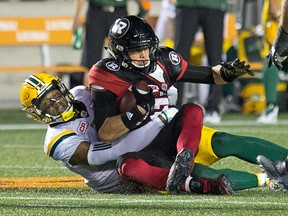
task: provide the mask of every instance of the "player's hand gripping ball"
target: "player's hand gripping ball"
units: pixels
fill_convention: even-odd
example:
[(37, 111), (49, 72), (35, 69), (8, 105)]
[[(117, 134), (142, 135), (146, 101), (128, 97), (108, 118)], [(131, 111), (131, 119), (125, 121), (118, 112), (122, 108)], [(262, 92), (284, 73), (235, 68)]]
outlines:
[[(137, 96), (138, 94), (138, 99), (142, 95), (144, 96), (150, 94), (150, 88), (146, 82), (144, 81), (140, 81), (133, 84), (133, 87), (128, 89), (123, 95), (120, 101), (119, 108), (120, 113), (127, 112), (131, 110), (132, 108), (136, 106), (137, 101)], [(135, 94), (135, 90), (137, 91), (137, 95), (136, 96)], [(134, 88), (134, 92), (133, 94), (132, 88)], [(140, 105), (139, 103), (138, 105)], [(139, 102), (139, 99), (138, 100)]]

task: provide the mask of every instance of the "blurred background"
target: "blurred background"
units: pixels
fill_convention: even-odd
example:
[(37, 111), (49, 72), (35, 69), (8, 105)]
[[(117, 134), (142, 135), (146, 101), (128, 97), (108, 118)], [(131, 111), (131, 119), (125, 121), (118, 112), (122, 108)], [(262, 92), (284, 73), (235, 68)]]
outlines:
[[(18, 98), (21, 83), (29, 74), (37, 72), (47, 72), (61, 75), (68, 86), (72, 86), (71, 74), (75, 72), (87, 73), (87, 68), (80, 66), (80, 62), (82, 51), (81, 47), (76, 48), (72, 46), (72, 21), (75, 11), (75, 0), (33, 0), (28, 1), (12, 0), (0, 0), (0, 109), (15, 108), (20, 110), (21, 106)], [(262, 15), (264, 0), (228, 0), (228, 9), (225, 16), (223, 59), (231, 59), (237, 57), (248, 62), (256, 73), (255, 78), (243, 77), (224, 89), (223, 98), (221, 102), (221, 112), (241, 112), (245, 114), (264, 112), (266, 106), (263, 86), (261, 80), (261, 71), (263, 67), (263, 60), (269, 49), (265, 39), (264, 28), (262, 20)], [(191, 47), (191, 57), (188, 61), (194, 64), (207, 64), (201, 29), (200, 28), (195, 41)], [(194, 84), (186, 86), (183, 98), (184, 102), (190, 101), (202, 103), (208, 95), (205, 87)], [(163, 9), (163, 0), (150, 0), (151, 6), (145, 17), (154, 29), (160, 14), (170, 12)], [(280, 111), (287, 111), (287, 77), (284, 72), (278, 85), (278, 98)], [(173, 47), (173, 13), (164, 25), (167, 31), (161, 39), (161, 44)], [(128, 0), (128, 13), (134, 15), (138, 14), (139, 10), (138, 6), (134, 0)], [(233, 103), (229, 103), (227, 95), (233, 97)], [(81, 15), (85, 19), (85, 8)], [(103, 56), (108, 55), (103, 48)], [(85, 28), (82, 33), (85, 34)]]

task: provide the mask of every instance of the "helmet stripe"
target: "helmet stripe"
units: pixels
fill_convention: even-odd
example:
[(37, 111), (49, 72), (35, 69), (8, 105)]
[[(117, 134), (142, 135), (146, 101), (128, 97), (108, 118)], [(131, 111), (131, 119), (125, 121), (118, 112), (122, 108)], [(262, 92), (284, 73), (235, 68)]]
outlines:
[(44, 83), (37, 77), (33, 75), (29, 77), (28, 78), (26, 81), (28, 83), (39, 90), (42, 89), (43, 85), (44, 87)]

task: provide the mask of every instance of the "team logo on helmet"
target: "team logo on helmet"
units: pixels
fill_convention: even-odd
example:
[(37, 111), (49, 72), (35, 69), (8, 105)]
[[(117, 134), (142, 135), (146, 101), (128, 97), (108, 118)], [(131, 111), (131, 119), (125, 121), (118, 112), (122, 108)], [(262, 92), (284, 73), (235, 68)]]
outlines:
[(169, 53), (169, 58), (172, 63), (172, 64), (177, 65), (180, 63), (180, 57), (179, 56), (176, 52), (172, 51)]
[(130, 26), (130, 23), (128, 19), (124, 18), (120, 19), (117, 19), (111, 30), (112, 33), (115, 38), (120, 38), (124, 36), (127, 32)]
[(119, 64), (115, 63), (117, 62), (111, 61), (106, 63), (106, 67), (110, 70), (115, 71), (119, 71), (120, 67)]

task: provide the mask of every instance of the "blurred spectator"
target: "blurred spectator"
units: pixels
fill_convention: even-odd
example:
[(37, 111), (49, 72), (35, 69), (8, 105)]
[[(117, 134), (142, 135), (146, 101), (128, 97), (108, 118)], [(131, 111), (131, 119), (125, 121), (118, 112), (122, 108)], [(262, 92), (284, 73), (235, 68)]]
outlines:
[[(269, 124), (275, 124), (278, 120), (278, 116), (279, 108), (277, 104), (277, 85), (280, 79), (279, 76), (279, 69), (275, 66), (268, 67), (268, 63), (266, 57), (264, 60), (264, 67), (262, 71), (262, 80), (264, 85), (266, 101), (266, 108), (264, 112), (260, 116), (257, 120), (258, 123)], [(281, 13), (281, 0), (265, 0), (264, 2), (262, 16), (262, 24), (264, 28), (266, 42), (269, 44), (270, 49), (276, 36), (279, 20)]]
[[(221, 60), (223, 44), (224, 16), (227, 8), (227, 4), (226, 0), (177, 0), (176, 5), (175, 32), (175, 48), (188, 62), (190, 57), (190, 49), (193, 43), (198, 28), (201, 27), (204, 35), (205, 50), (208, 58), (208, 65), (217, 65)], [(221, 116), (219, 108), (219, 105), (222, 94), (222, 85), (210, 85), (209, 93), (205, 109), (206, 111), (204, 121), (206, 123), (219, 123), (221, 120)], [(176, 86), (178, 89), (179, 95), (178, 106), (182, 104), (184, 86), (181, 84)]]
[(155, 28), (155, 33), (158, 37), (160, 42), (161, 43), (166, 40), (173, 39), (174, 37), (174, 29), (175, 9), (175, 1), (177, 0), (162, 0), (161, 6)]
[[(81, 65), (86, 67), (89, 69), (99, 60), (102, 58), (103, 47), (111, 25), (117, 18), (128, 15), (127, 8), (127, 4), (128, 0), (87, 0), (88, 6), (85, 23), (85, 37)], [(82, 24), (80, 20), (81, 12), (86, 0), (76, 0), (76, 6), (75, 14), (73, 20), (73, 33)], [(150, 7), (150, 0), (136, 0), (139, 6), (139, 11), (138, 16), (144, 16), (149, 11)], [(73, 73), (71, 79), (75, 81), (75, 83), (72, 83), (72, 87), (76, 85), (83, 84), (83, 73)]]
[(282, 70), (284, 67), (286, 72), (288, 69), (287, 70), (288, 65), (286, 60), (288, 56), (288, 1), (286, 0), (282, 0), (281, 3), (281, 13), (278, 30), (276, 38), (275, 38), (272, 46), (267, 56), (269, 65), (274, 64), (277, 68)]

